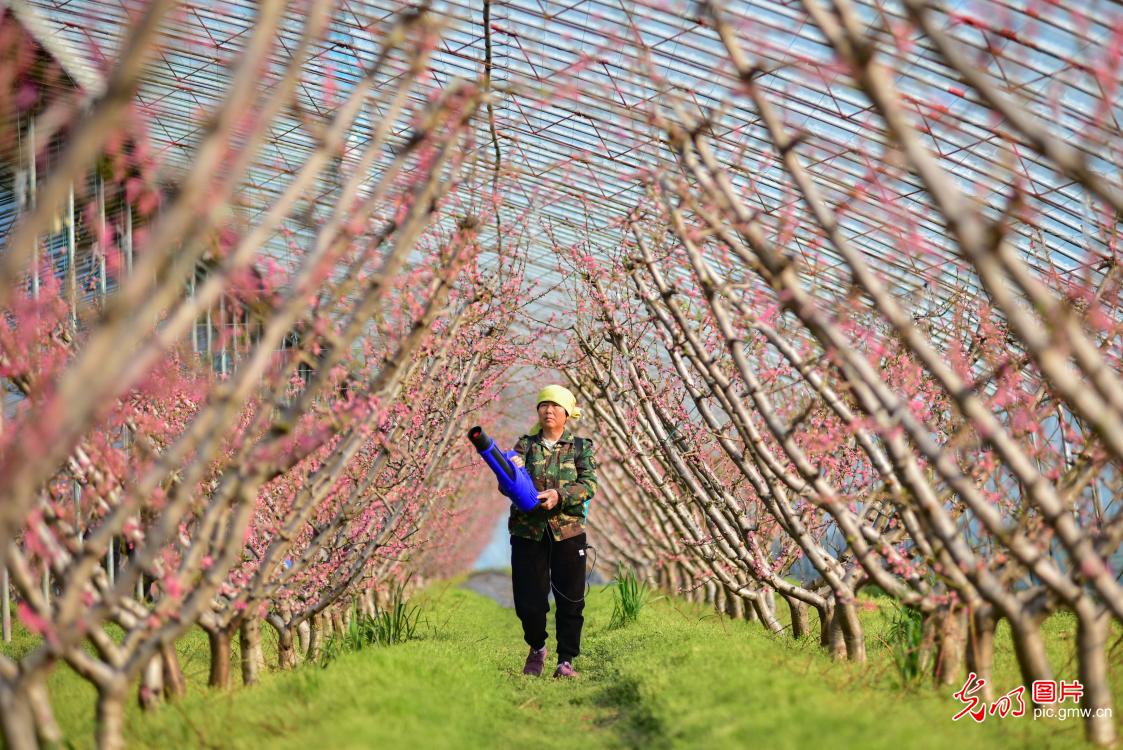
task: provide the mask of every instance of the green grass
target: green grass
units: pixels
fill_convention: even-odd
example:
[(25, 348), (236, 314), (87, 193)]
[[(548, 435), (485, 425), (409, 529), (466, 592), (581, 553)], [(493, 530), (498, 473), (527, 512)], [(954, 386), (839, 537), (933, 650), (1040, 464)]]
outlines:
[(421, 615), (420, 605), (410, 603), (404, 591), (404, 583), (392, 589), (388, 606), (384, 608), (377, 608), (372, 617), (364, 613), (354, 604), (345, 632), (328, 637), (323, 645), (320, 661), (321, 666), (326, 667), (343, 653), (360, 651), (367, 647), (389, 646), (415, 639)]
[(608, 628), (613, 629), (621, 628), (638, 621), (641, 612), (650, 599), (650, 592), (647, 582), (640, 579), (634, 571), (626, 569), (620, 564), (613, 584), (613, 607)]
[[(864, 614), (871, 662), (864, 666), (831, 662), (810, 638), (799, 642), (768, 636), (758, 624), (735, 622), (671, 598), (650, 602), (637, 622), (611, 630), (612, 587), (595, 587), (589, 595), (582, 657), (575, 662), (582, 675), (578, 681), (525, 678), (520, 673), (525, 650), (515, 614), (478, 595), (448, 583), (433, 586), (411, 601), (423, 608), (414, 641), (342, 654), (326, 668), (307, 666), (290, 673), (270, 673), (259, 686), (220, 694), (204, 688), (207, 664), (205, 639), (194, 633), (179, 645), (192, 690), (185, 700), (146, 716), (130, 703), (127, 736), (132, 747), (329, 748), (411, 747), (464, 748), (528, 747), (545, 748), (804, 747), (814, 743), (843, 748), (1083, 747), (1079, 722), (988, 717), (982, 725), (949, 720), (961, 705), (950, 696), (956, 688), (931, 688), (929, 679), (902, 690), (891, 652), (877, 639), (889, 632), (894, 614), (888, 600), (869, 600)], [(93, 692), (65, 668), (52, 676), (51, 689), (58, 718), (74, 747), (90, 747)], [(1046, 623), (1057, 677), (1075, 677), (1071, 651), (1075, 622), (1061, 613)], [(1000, 692), (1019, 683), (1008, 636), (999, 632), (995, 677)], [(1123, 693), (1117, 672), (1116, 695)]]

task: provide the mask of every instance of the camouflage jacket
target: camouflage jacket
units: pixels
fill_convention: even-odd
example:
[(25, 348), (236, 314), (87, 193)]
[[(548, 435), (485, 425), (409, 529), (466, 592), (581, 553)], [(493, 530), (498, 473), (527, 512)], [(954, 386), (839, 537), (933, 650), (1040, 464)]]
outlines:
[(539, 508), (525, 513), (512, 504), (508, 527), (512, 535), (536, 540), (540, 539), (547, 524), (555, 541), (560, 541), (584, 533), (589, 503), (597, 488), (595, 473), (596, 467), (592, 440), (580, 438), (581, 449), (578, 453), (574, 435), (566, 428), (551, 451), (542, 442), (542, 434), (522, 436), (513, 448), (523, 459), (525, 465), (538, 490), (558, 489), (560, 502), (548, 512)]

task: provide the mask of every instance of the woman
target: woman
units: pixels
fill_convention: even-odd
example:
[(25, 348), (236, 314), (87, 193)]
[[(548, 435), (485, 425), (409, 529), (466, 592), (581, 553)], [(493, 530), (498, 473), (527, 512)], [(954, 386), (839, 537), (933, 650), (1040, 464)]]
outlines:
[(595, 464), (592, 440), (574, 436), (566, 423), (581, 418), (573, 394), (561, 385), (550, 385), (539, 392), (536, 405), (538, 421), (529, 434), (521, 437), (514, 448), (518, 456), (514, 461), (526, 467), (539, 492), (539, 506), (526, 513), (512, 505), (510, 518), (512, 581), (516, 613), (522, 623), (524, 638), (530, 649), (522, 673), (540, 677), (546, 660), (546, 620), (549, 609), (548, 595), (552, 586), (555, 596), (558, 661), (554, 677), (577, 677), (572, 662), (579, 654), (583, 619), (586, 561), (585, 524), (590, 500), (596, 492)]

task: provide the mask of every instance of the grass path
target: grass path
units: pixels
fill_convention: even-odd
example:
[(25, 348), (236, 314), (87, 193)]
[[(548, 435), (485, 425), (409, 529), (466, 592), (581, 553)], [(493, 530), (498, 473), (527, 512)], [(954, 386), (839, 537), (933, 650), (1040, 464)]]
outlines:
[[(728, 621), (680, 602), (659, 601), (647, 606), (638, 625), (608, 631), (612, 589), (597, 587), (589, 594), (583, 655), (576, 663), (583, 675), (576, 681), (525, 678), (520, 672), (525, 651), (515, 615), (482, 596), (450, 584), (438, 584), (423, 592), (423, 638), (405, 644), (344, 654), (324, 669), (310, 664), (291, 673), (271, 673), (257, 687), (218, 694), (199, 686), (206, 675), (205, 640), (195, 635), (182, 641), (185, 669), (194, 685), (188, 698), (148, 716), (131, 707), (127, 727), (131, 747), (297, 748), (687, 748), (888, 748), (1083, 747), (1079, 723), (989, 718), (980, 725), (949, 720), (959, 707), (948, 688), (899, 689), (891, 663), (876, 643), (876, 633), (885, 623), (879, 612), (866, 614), (872, 662), (863, 667), (829, 661), (811, 641), (800, 643), (768, 637), (757, 624)], [(52, 685), (58, 716), (74, 747), (90, 746), (93, 694), (71, 674), (60, 669)], [(1002, 690), (1018, 684), (1007, 640), (999, 643), (997, 682)], [(1061, 616), (1050, 623), (1054, 663), (1064, 668), (1068, 622)]]

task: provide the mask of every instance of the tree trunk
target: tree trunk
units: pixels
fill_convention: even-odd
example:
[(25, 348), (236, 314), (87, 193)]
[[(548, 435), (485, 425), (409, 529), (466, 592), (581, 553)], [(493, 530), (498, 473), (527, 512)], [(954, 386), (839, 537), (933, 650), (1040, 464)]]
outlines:
[(985, 682), (981, 695), (986, 702), (994, 701), (995, 693), (992, 677), (992, 670), (996, 621), (988, 609), (978, 609), (971, 614), (969, 619), (968, 644), (966, 656), (968, 670), (974, 673)]
[(0, 632), (3, 642), (7, 643), (11, 642), (12, 636), (11, 605), (11, 593), (9, 581), (9, 575), (7, 567), (0, 564)]
[(1078, 672), (1084, 691), (1079, 707), (1089, 712), (1084, 718), (1085, 735), (1088, 741), (1098, 746), (1110, 746), (1115, 743), (1116, 737), (1113, 715), (1113, 707), (1106, 654), (1107, 616), (1096, 611), (1096, 605), (1083, 598), (1076, 607), (1078, 620), (1077, 643)]
[(301, 655), (306, 655), (309, 651), (311, 632), (310, 622), (307, 619), (302, 621), (298, 624), (296, 629), (299, 643), (299, 650)]
[(831, 651), (831, 626), (833, 618), (833, 607), (829, 602), (823, 605), (815, 607), (819, 622), (820, 628), (820, 647), (829, 652)]
[(851, 661), (866, 662), (866, 650), (863, 631), (857, 608), (853, 602), (836, 605), (836, 616), (839, 620), (839, 624), (845, 646), (846, 657)]
[(364, 614), (368, 619), (374, 619), (376, 612), (372, 589), (365, 589), (362, 595), (362, 610)]
[(757, 616), (766, 629), (773, 634), (779, 634), (783, 632), (783, 627), (776, 617), (774, 609), (768, 606), (768, 600), (758, 596), (751, 601), (751, 609)]
[(162, 700), (164, 692), (163, 661), (161, 653), (155, 653), (144, 667), (138, 687), (138, 702), (141, 708), (146, 711), (152, 710), (159, 706)]
[(841, 660), (847, 656), (847, 646), (842, 627), (842, 607), (836, 603), (827, 609), (828, 615), (826, 627), (826, 647), (833, 660)]
[(230, 670), (231, 656), (231, 637), (230, 632), (221, 627), (207, 631), (210, 648), (210, 672), (208, 682), (210, 687), (226, 690), (231, 687), (231, 674)]
[(292, 627), (288, 626), (278, 629), (278, 658), (279, 668), (283, 670), (293, 669), (297, 666), (298, 660), (296, 648), (294, 642), (294, 636)]
[(330, 614), (332, 626), (335, 634), (342, 636), (346, 632), (346, 628), (344, 624), (340, 609), (337, 605), (333, 605), (330, 609)]
[(965, 612), (962, 608), (956, 607), (943, 612), (938, 624), (938, 645), (933, 676), (937, 685), (962, 685), (966, 632)]
[(242, 678), (245, 685), (253, 685), (258, 683), (264, 663), (260, 632), (261, 622), (258, 617), (247, 617), (241, 624), (239, 628), (240, 657)]
[(785, 596), (784, 599), (787, 603), (789, 609), (791, 622), (791, 634), (794, 639), (800, 639), (810, 632), (807, 608), (806, 604), (793, 597), (789, 597)]
[(760, 621), (760, 615), (755, 601), (749, 600), (748, 606), (744, 607), (746, 620), (750, 622), (756, 622)]
[(306, 658), (309, 662), (318, 663), (322, 655), (323, 631), (324, 626), (322, 613), (318, 613), (311, 618), (309, 633), (309, 644)]
[(99, 750), (121, 750), (125, 747), (124, 736), (124, 705), (128, 682), (122, 677), (116, 677), (107, 683), (98, 686), (98, 692), (96, 712), (97, 722), (96, 738)]
[(735, 620), (745, 620), (745, 609), (744, 602), (741, 596), (735, 593), (727, 592), (725, 606), (725, 613), (731, 618)]
[(39, 740), (42, 745), (49, 747), (61, 746), (63, 739), (63, 733), (56, 720), (50, 701), (45, 675), (31, 680), (26, 687), (27, 699), (33, 715)]
[(763, 610), (767, 613), (767, 617), (763, 618), (767, 621), (776, 619), (776, 603), (774, 591), (769, 588), (765, 588), (760, 591), (759, 599)]
[(186, 693), (186, 684), (175, 647), (175, 642), (164, 643), (160, 648), (160, 654), (163, 671), (163, 681), (165, 698), (169, 700), (181, 699)]
[(725, 614), (727, 610), (727, 593), (724, 586), (717, 586), (714, 595), (713, 603), (716, 610), (721, 614)]
[(922, 614), (921, 639), (917, 649), (917, 659), (920, 673), (925, 672), (930, 664), (932, 664), (937, 646), (937, 635), (940, 629), (939, 623), (940, 613), (935, 610)]
[(34, 716), (28, 697), (24, 692), (8, 684), (0, 684), (0, 726), (2, 726), (5, 745), (9, 750), (35, 750), (39, 747)]
[(672, 596), (677, 595), (680, 589), (680, 583), (681, 579), (677, 564), (672, 563), (667, 565), (666, 570), (668, 590), (668, 594)]
[(1014, 642), (1015, 652), (1024, 683), (1029, 689), (1035, 680), (1053, 680), (1053, 675), (1038, 625), (1028, 616), (1020, 616), (1016, 618), (1007, 618), (1010, 625), (1012, 638)]

